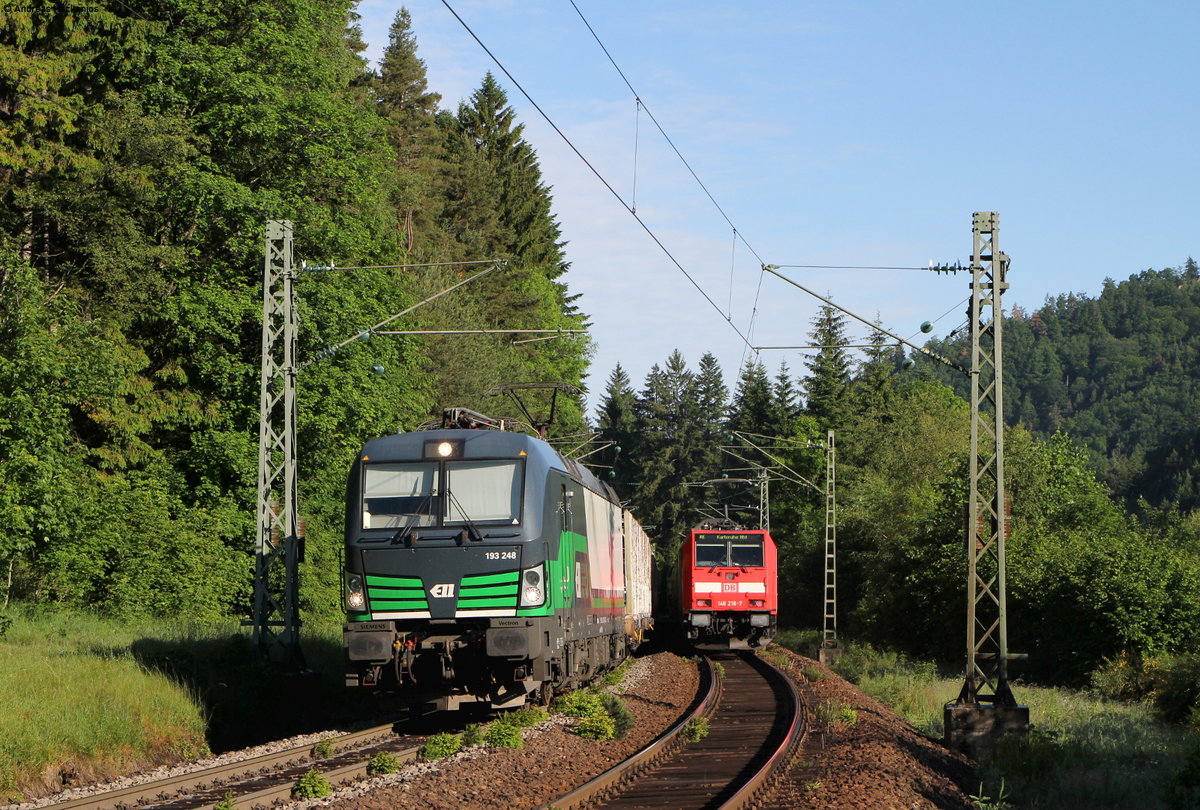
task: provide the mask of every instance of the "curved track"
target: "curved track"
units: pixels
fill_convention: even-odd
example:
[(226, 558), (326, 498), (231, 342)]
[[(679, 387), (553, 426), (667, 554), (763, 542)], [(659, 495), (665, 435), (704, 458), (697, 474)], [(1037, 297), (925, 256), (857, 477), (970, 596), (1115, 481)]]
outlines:
[(387, 750), (401, 762), (415, 759), (424, 738), (397, 734), (396, 724), (387, 724), (332, 738), (329, 742), (332, 755), (324, 757), (317, 755), (313, 743), (298, 747), (48, 806), (45, 810), (117, 810), (142, 806), (196, 810), (211, 810), (229, 791), (234, 794), (238, 808), (266, 808), (289, 800), (297, 779), (315, 765), (333, 785), (346, 784), (365, 777), (369, 758), (381, 750)]
[[(788, 754), (802, 739), (806, 723), (803, 706), (790, 679), (751, 653), (720, 658), (725, 677), (709, 680), (710, 692), (692, 716), (709, 719), (709, 733), (698, 742), (682, 743), (682, 721), (639, 755), (549, 805), (556, 808), (602, 807), (607, 808), (723, 808), (730, 809), (747, 807), (766, 785), (776, 768), (785, 762)], [(646, 765), (657, 754), (656, 763)]]

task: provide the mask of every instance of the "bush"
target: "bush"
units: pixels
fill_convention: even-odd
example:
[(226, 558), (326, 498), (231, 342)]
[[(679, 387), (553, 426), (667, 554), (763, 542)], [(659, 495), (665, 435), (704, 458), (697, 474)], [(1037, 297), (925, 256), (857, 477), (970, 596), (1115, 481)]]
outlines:
[[(371, 776), (377, 776), (391, 774), (399, 771), (401, 764), (399, 759), (391, 753), (384, 751), (380, 751), (372, 757), (367, 766), (367, 773)], [(442, 758), (440, 757), (426, 757), (429, 758)]]
[(1161, 691), (1165, 684), (1169, 662), (1158, 656), (1141, 657), (1126, 652), (1112, 659), (1106, 659), (1091, 675), (1091, 689), (1101, 696), (1126, 701), (1139, 701), (1155, 695)]
[(1190, 719), (1194, 710), (1200, 703), (1200, 656), (1192, 655), (1177, 658), (1168, 666), (1161, 689), (1154, 697), (1155, 706), (1161, 717), (1169, 722), (1184, 722)]
[(486, 738), (487, 743), (495, 747), (518, 749), (523, 748), (523, 741), (520, 726), (501, 721), (495, 721), (487, 727)]
[(333, 789), (328, 779), (315, 769), (309, 769), (298, 781), (292, 792), (294, 797), (298, 799), (324, 798), (332, 794)]
[(429, 760), (439, 760), (457, 753), (462, 745), (462, 739), (457, 735), (450, 733), (441, 733), (429, 737), (421, 748), (420, 753), (423, 758)]
[(333, 756), (334, 752), (332, 738), (327, 738), (319, 741), (314, 747), (312, 753), (315, 758), (324, 759)]
[(817, 682), (827, 679), (827, 675), (821, 668), (814, 666), (807, 666), (801, 671), (806, 680), (812, 682)]
[(555, 711), (570, 717), (582, 718), (604, 711), (603, 705), (596, 694), (586, 690), (576, 690), (556, 699), (553, 704)]
[(574, 728), (574, 732), (579, 736), (589, 739), (600, 740), (606, 740), (613, 739), (616, 732), (615, 720), (605, 712), (601, 712), (583, 717)]
[(689, 719), (681, 731), (681, 735), (686, 740), (690, 742), (697, 742), (705, 737), (709, 732), (709, 719), (705, 717), (700, 717)]
[(227, 791), (222, 799), (213, 805), (213, 810), (236, 810), (236, 802), (235, 797), (232, 791)]
[(612, 693), (605, 692), (600, 694), (600, 700), (604, 710), (614, 723), (613, 738), (622, 739), (635, 724), (635, 718), (623, 700)]
[(814, 658), (818, 657), (822, 636), (821, 631), (813, 629), (780, 628), (777, 633), (774, 643), (807, 657)]
[(549, 715), (547, 711), (540, 707), (526, 707), (513, 712), (505, 718), (502, 722), (510, 723), (519, 727), (533, 727), (543, 722), (548, 719)]
[(461, 738), (463, 746), (472, 746), (481, 744), (484, 740), (483, 728), (478, 724), (468, 724), (464, 729)]

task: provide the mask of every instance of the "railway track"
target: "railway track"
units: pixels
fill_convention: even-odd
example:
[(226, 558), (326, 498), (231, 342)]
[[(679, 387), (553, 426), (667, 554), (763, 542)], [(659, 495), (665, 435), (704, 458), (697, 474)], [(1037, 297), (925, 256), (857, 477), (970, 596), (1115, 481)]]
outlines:
[(334, 786), (348, 784), (366, 777), (368, 762), (378, 751), (386, 751), (401, 762), (415, 760), (425, 737), (399, 734), (395, 722), (330, 738), (327, 751), (317, 752), (318, 745), (309, 744), (255, 757), (48, 806), (45, 810), (130, 810), (141, 807), (169, 808), (173, 810), (211, 810), (231, 791), (240, 810), (269, 807), (291, 800), (291, 792), (298, 779), (310, 768), (318, 766), (321, 773)]
[[(788, 760), (789, 753), (801, 743), (806, 727), (804, 707), (790, 678), (752, 654), (723, 657), (718, 663), (709, 658), (705, 682), (708, 692), (696, 709), (639, 754), (546, 806), (566, 810), (573, 808), (720, 808), (734, 810), (750, 806), (751, 801), (765, 790), (773, 773)], [(709, 733), (699, 741), (685, 743), (681, 735), (690, 720), (708, 718)], [(714, 662), (723, 666), (724, 677), (713, 677)]]

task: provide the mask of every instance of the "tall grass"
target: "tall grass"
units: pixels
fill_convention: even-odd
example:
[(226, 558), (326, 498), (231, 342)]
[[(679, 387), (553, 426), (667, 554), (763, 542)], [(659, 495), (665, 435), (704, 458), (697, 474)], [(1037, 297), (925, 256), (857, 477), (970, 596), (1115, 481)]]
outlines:
[(134, 641), (146, 633), (146, 628), (106, 621), (84, 614), (40, 614), (12, 610), (12, 623), (0, 641), (0, 801), (16, 801), (25, 793), (39, 793), (60, 787), (66, 782), (100, 777), (207, 752), (205, 716), (197, 698), (182, 684), (142, 666), (131, 651)]
[[(1030, 708), (1031, 726), (1028, 737), (1008, 737), (999, 742), (989, 759), (977, 768), (983, 794), (995, 797), (1003, 780), (1009, 807), (1031, 810), (1061, 810), (1065, 808), (1102, 808), (1116, 810), (1200, 810), (1200, 735), (1191, 726), (1160, 722), (1150, 702), (1121, 702), (1078, 691), (1015, 684), (1015, 697)], [(963, 680), (937, 672), (935, 666), (863, 644), (849, 644), (834, 669), (867, 693), (885, 703), (929, 737), (942, 739), (944, 705), (956, 698)]]

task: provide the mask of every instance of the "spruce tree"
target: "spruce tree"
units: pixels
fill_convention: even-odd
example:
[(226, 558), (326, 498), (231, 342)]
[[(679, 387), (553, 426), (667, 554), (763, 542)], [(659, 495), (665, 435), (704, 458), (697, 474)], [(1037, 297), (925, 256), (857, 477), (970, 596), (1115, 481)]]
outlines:
[(635, 477), (637, 473), (635, 462), (640, 453), (640, 438), (636, 423), (636, 396), (630, 380), (619, 362), (610, 375), (598, 411), (597, 428), (598, 438), (603, 442), (610, 442), (611, 446), (598, 453), (600, 463), (609, 467), (613, 474), (609, 479), (623, 499), (628, 499), (635, 490)]
[(823, 304), (812, 322), (812, 331), (808, 334), (812, 344), (820, 347), (816, 355), (804, 361), (809, 373), (804, 382), (806, 397), (806, 411), (820, 423), (822, 427), (837, 429), (845, 423), (849, 413), (848, 395), (850, 379), (850, 362), (846, 347), (849, 342), (845, 335), (845, 316), (831, 305)]

